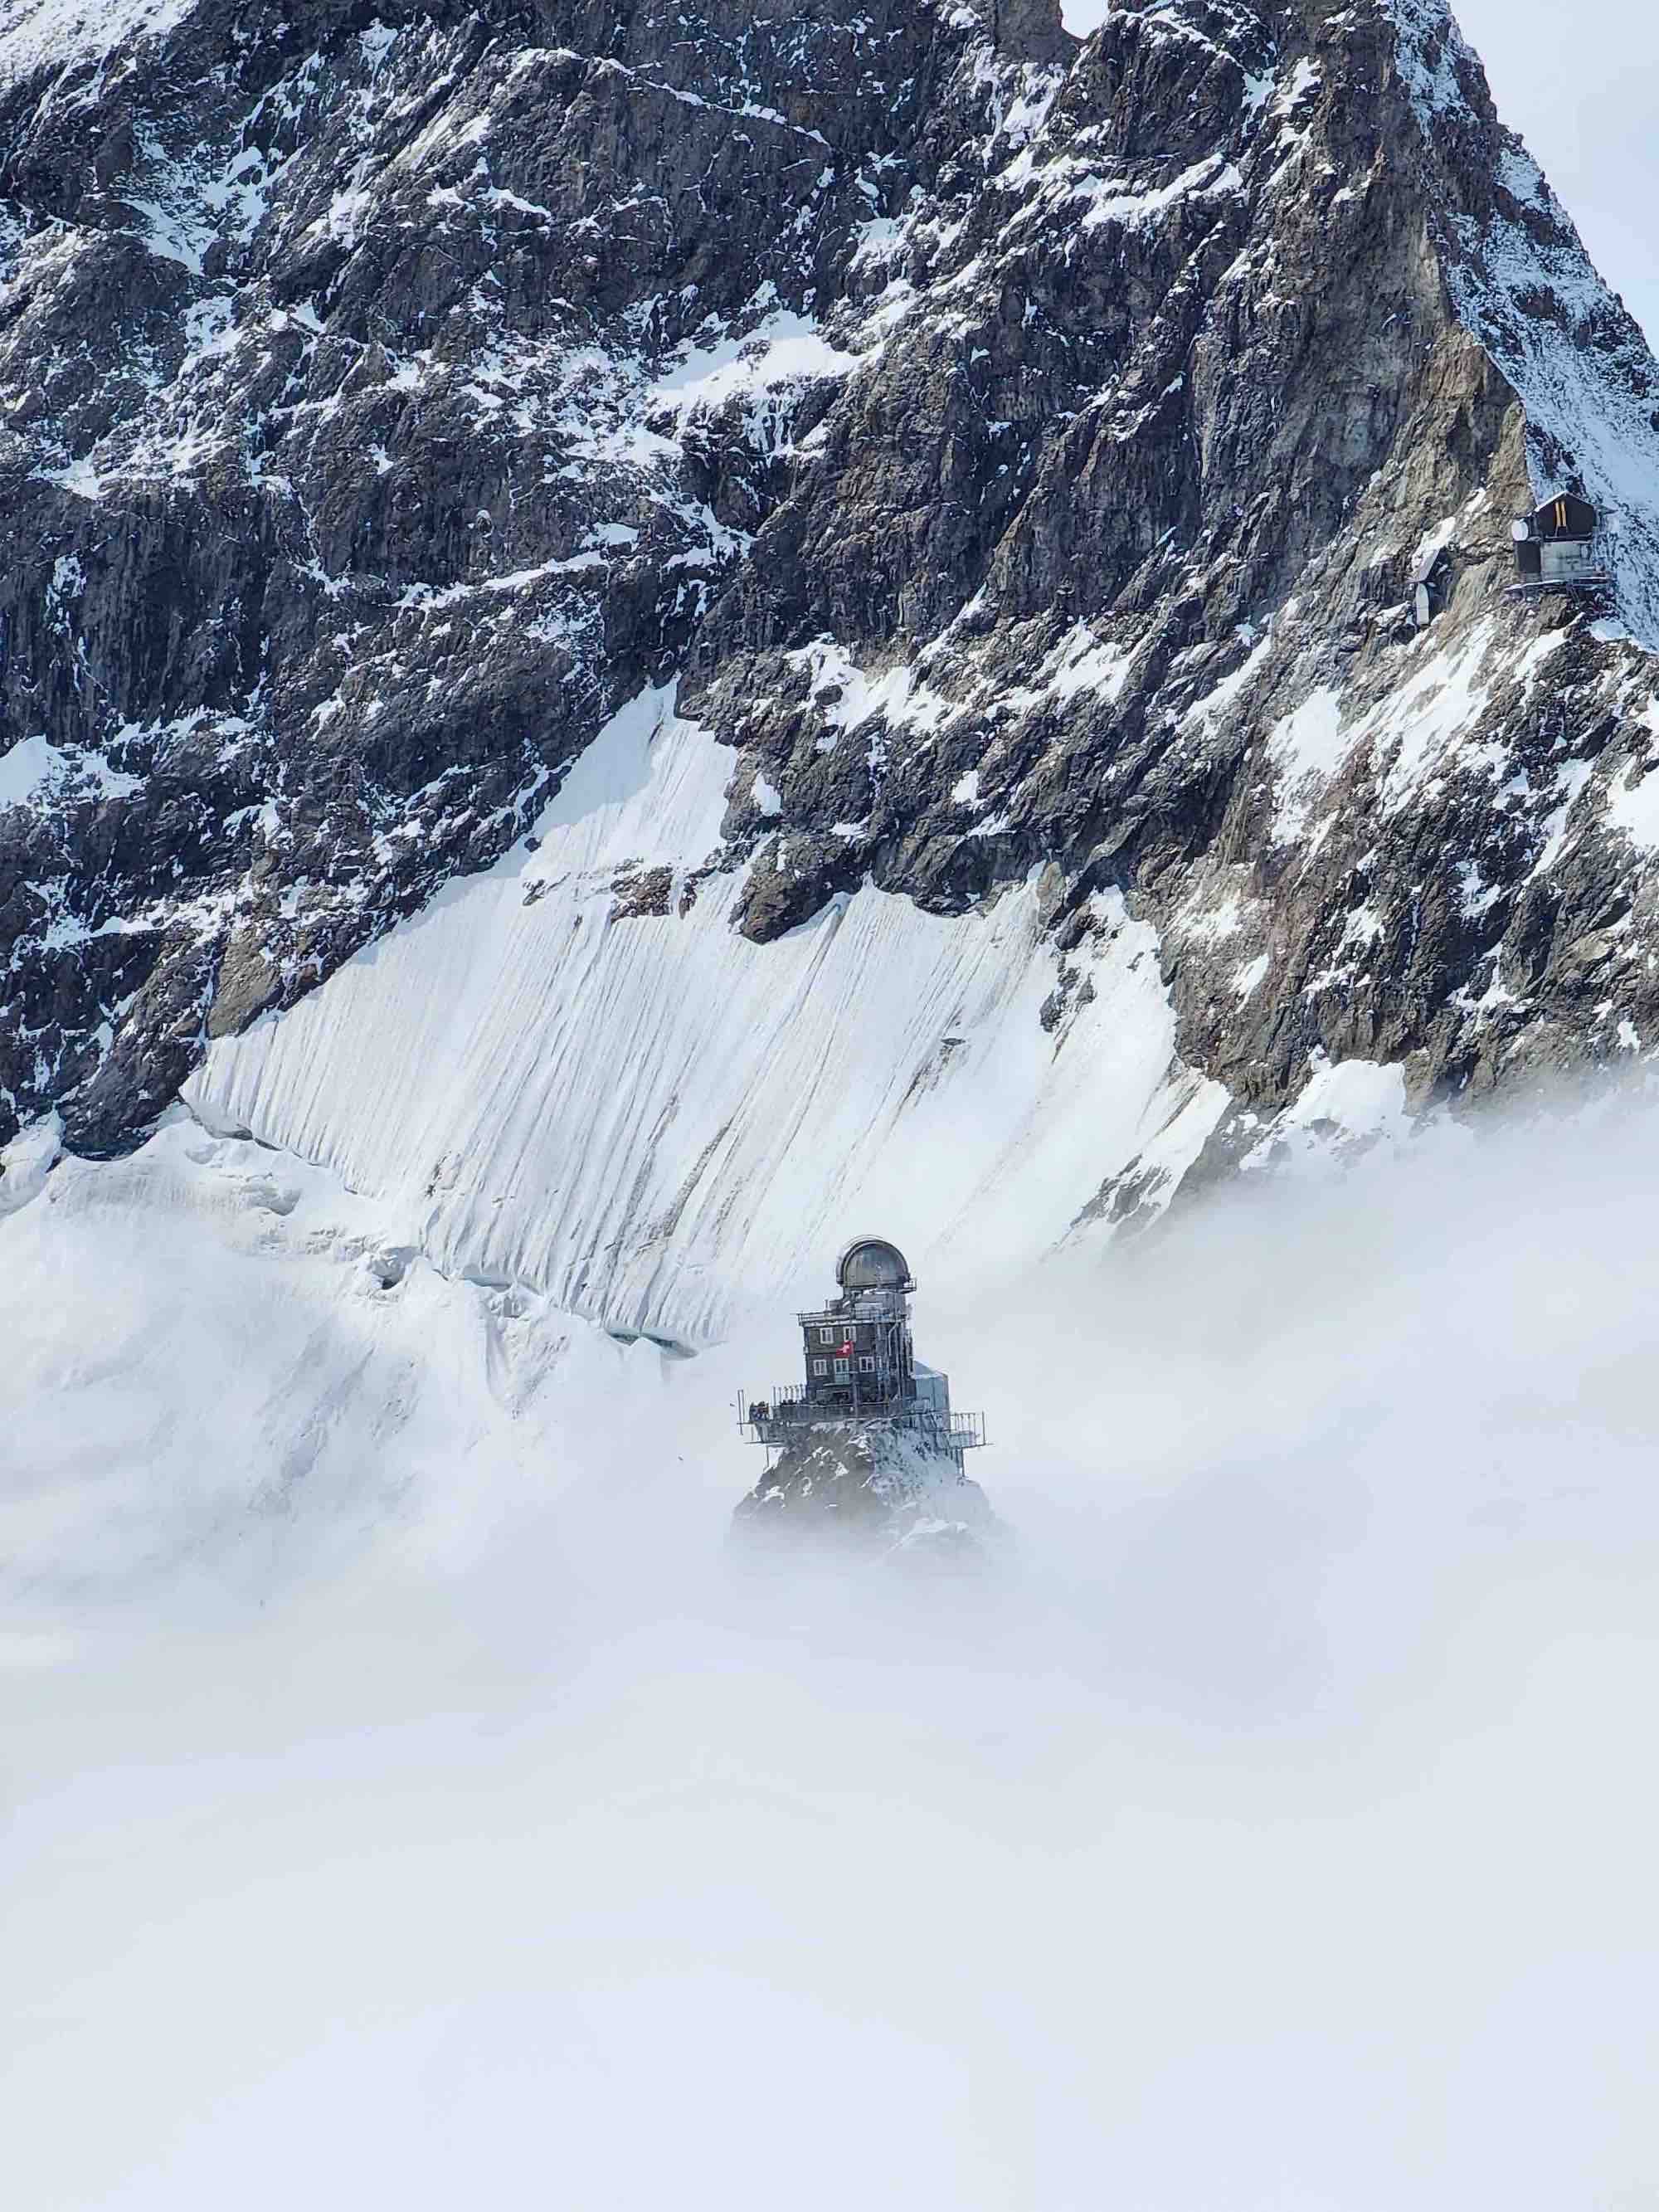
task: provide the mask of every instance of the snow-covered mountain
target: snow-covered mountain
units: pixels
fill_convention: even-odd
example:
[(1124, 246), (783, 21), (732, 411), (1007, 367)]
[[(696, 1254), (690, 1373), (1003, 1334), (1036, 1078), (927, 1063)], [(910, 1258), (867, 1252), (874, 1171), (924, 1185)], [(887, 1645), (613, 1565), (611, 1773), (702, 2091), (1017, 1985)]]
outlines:
[[(975, 2212), (1652, 2209), (1655, 1803), (1640, 1746), (1658, 1690), (1653, 1122), (1595, 1101), (1540, 1132), (1460, 1109), (1657, 1045), (1659, 371), (1489, 99), (1439, 0), (1135, 0), (1079, 46), (1042, 0), (0, 0), (0, 1725), (6, 1740), (0, 2107), (6, 2202), (33, 2212), (691, 2206)], [(917, 1350), (987, 1421), (986, 1504), (929, 1468), (794, 1454), (770, 1498), (733, 1406), (798, 1370), (797, 1297), (822, 1300), (840, 1243), (892, 1235), (915, 1267)], [(802, 1573), (725, 1543), (734, 1506), (761, 1531), (856, 1493), (912, 1551), (1007, 1527), (991, 1577)], [(1510, 600), (1510, 515), (1559, 488), (1587, 492), (1620, 540), (1616, 611)], [(1360, 1135), (1343, 1178), (1270, 1173)], [(1442, 556), (1431, 624), (1413, 626), (1410, 579)]]
[[(52, 3), (0, 22), (4, 525), (0, 754), (0, 1120), (26, 1137), (9, 1201), (25, 1200), (49, 1140), (93, 1158), (131, 1149), (181, 1096), (205, 1127), (331, 1171), (398, 1249), (628, 1334), (707, 1345), (744, 1297), (806, 1279), (854, 1215), (968, 1286), (1319, 1128), (1373, 1130), (1554, 1066), (1641, 1056), (1655, 1037), (1659, 606), (1659, 368), (1491, 100), (1442, 0), (1181, 0), (1117, 6), (1080, 46), (1046, 6), (498, 9)], [(1565, 488), (1594, 499), (1620, 540), (1618, 617), (1510, 599), (1510, 515)], [(1433, 551), (1448, 556), (1430, 627), (1411, 625), (1409, 580)]]

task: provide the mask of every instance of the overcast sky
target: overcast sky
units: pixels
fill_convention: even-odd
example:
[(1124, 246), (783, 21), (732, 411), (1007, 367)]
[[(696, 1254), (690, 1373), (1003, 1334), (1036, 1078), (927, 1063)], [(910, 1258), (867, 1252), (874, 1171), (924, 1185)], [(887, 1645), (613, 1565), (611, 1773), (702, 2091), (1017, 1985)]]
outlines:
[[(1659, 5), (1650, 0), (1454, 0), (1458, 19), (1486, 64), (1500, 113), (1526, 140), (1576, 221), (1602, 274), (1659, 343)], [(1075, 31), (1090, 28), (1105, 15), (1108, 0), (1065, 0), (1065, 19)]]

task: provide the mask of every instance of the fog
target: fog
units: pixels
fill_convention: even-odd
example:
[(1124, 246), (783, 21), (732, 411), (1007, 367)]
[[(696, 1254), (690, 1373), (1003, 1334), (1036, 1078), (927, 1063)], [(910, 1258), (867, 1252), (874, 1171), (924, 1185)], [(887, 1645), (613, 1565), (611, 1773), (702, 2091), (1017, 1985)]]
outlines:
[[(984, 1585), (740, 1571), (722, 1553), (726, 1515), (759, 1467), (727, 1425), (736, 1381), (787, 1371), (787, 1318), (632, 1396), (538, 1488), (468, 1463), (464, 1522), (435, 1499), (349, 1551), (294, 1545), (259, 1578), (218, 1577), (222, 1510), (186, 1574), (177, 1560), (76, 1593), (50, 1515), (33, 1518), (33, 1579), (0, 1651), (9, 1773), (0, 2110), (9, 2202), (33, 2212), (261, 2212), (281, 2206), (915, 2207), (921, 2212), (1379, 2212), (1659, 2206), (1653, 1713), (1659, 1552), (1653, 1352), (1659, 1308), (1653, 1116), (1634, 1112), (1423, 1146), (1347, 1176), (1243, 1189), (1110, 1258), (1051, 1264), (968, 1309), (923, 1273), (918, 1339), (994, 1436), (975, 1471), (1018, 1539), (1013, 1567)], [(125, 1323), (87, 1308), (112, 1361)]]

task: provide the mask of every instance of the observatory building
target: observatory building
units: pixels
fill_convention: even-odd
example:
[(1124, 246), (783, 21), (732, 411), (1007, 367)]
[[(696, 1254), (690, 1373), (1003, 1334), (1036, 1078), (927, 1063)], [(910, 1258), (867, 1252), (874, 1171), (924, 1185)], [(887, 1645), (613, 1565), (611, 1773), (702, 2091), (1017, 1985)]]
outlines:
[(773, 1452), (787, 1449), (814, 1426), (890, 1427), (910, 1431), (925, 1448), (950, 1456), (961, 1471), (964, 1452), (985, 1443), (983, 1416), (951, 1412), (947, 1377), (915, 1358), (908, 1303), (916, 1284), (898, 1247), (884, 1239), (864, 1237), (845, 1249), (836, 1267), (839, 1296), (822, 1310), (799, 1313), (805, 1379), (744, 1404), (739, 1419), (745, 1434)]
[(1518, 518), (1512, 526), (1518, 576), (1514, 592), (1528, 596), (1555, 592), (1597, 592), (1609, 590), (1613, 583), (1614, 544), (1603, 532), (1597, 508), (1577, 495), (1563, 495), (1549, 500), (1531, 515)]

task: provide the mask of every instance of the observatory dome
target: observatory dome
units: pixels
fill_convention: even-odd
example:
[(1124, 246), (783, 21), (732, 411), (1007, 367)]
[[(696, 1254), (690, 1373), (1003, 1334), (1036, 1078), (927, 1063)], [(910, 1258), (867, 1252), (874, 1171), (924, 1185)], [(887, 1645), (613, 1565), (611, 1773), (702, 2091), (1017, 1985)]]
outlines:
[(915, 1287), (905, 1257), (894, 1244), (882, 1239), (865, 1238), (852, 1243), (842, 1255), (837, 1267), (837, 1280), (842, 1291), (848, 1293), (880, 1289), (907, 1290)]

